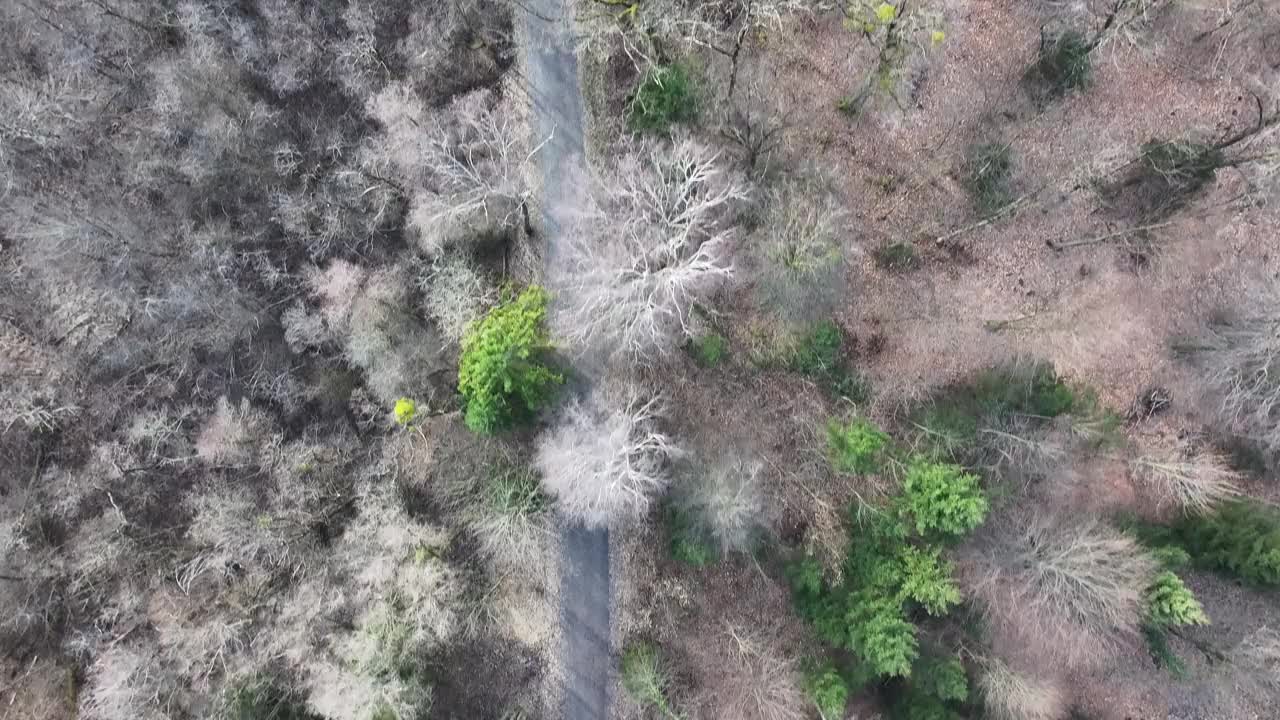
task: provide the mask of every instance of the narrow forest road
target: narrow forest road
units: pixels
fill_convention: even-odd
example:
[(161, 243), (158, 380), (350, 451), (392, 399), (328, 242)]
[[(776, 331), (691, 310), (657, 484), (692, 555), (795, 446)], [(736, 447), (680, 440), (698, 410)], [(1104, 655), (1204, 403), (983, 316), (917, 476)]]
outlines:
[[(555, 210), (565, 207), (581, 190), (572, 186), (576, 168), (585, 163), (582, 100), (573, 32), (572, 0), (526, 0), (528, 86), (533, 106), (535, 138), (539, 141), (550, 138), (535, 157), (542, 184), (542, 220), (546, 238), (545, 261), (550, 268), (558, 261), (557, 242), (560, 232)], [(607, 718), (610, 659), (610, 566), (608, 530), (591, 530), (562, 521), (560, 597), (564, 639), (562, 663), (565, 683), (563, 717), (567, 720), (603, 720)]]

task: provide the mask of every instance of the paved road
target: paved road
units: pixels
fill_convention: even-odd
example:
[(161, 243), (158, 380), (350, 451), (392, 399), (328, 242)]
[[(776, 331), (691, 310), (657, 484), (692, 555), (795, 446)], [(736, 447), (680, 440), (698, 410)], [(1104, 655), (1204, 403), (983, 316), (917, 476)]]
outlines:
[[(551, 138), (536, 157), (543, 187), (542, 210), (543, 228), (547, 238), (546, 261), (552, 267), (557, 260), (556, 241), (560, 234), (555, 209), (565, 206), (579, 191), (570, 181), (579, 175), (573, 171), (584, 162), (582, 98), (572, 32), (571, 0), (526, 0), (529, 46), (526, 53), (529, 92), (532, 98), (537, 139)], [(603, 720), (607, 719), (610, 659), (610, 564), (608, 531), (564, 525), (562, 532), (561, 614), (564, 634), (565, 705), (562, 716), (566, 720)]]

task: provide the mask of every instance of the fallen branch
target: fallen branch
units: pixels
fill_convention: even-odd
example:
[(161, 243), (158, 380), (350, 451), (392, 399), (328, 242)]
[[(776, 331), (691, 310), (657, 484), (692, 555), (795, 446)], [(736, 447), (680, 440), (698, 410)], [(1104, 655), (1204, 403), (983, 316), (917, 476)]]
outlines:
[(935, 245), (944, 246), (952, 240), (959, 236), (993, 223), (1014, 212), (1039, 193), (1041, 189), (1037, 189), (1024, 194), (1006, 205), (993, 214), (982, 220), (967, 226), (958, 229), (935, 239)]
[(1166, 227), (1175, 224), (1178, 220), (1172, 220), (1164, 222), (1129, 228), (1090, 238), (1068, 242), (1056, 242), (1052, 240), (1046, 241), (1047, 246), (1056, 251), (1077, 247), (1103, 243), (1130, 235)]

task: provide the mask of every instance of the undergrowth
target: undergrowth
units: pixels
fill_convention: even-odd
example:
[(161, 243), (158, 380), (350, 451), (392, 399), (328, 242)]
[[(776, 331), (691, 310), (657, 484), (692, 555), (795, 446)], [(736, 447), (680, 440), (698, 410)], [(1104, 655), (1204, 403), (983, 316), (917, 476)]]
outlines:
[(644, 77), (631, 100), (627, 110), (627, 121), (631, 131), (661, 134), (669, 131), (673, 124), (690, 122), (696, 119), (698, 114), (697, 98), (689, 72), (680, 63), (652, 68)]
[(965, 182), (972, 196), (978, 213), (983, 217), (990, 217), (1005, 207), (1012, 200), (1011, 181), (1013, 166), (1012, 148), (1008, 143), (984, 143), (970, 147), (965, 168)]

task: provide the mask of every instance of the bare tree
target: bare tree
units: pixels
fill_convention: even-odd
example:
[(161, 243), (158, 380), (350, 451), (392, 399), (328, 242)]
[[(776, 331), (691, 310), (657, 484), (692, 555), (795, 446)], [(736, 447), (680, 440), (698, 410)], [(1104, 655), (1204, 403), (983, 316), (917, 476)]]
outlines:
[(1070, 520), (1039, 514), (1011, 517), (1002, 522), (988, 522), (983, 531), (987, 534), (969, 552), (981, 555), (964, 563), (963, 578), (974, 596), (981, 601), (993, 625), (1033, 644), (1072, 667), (1096, 660), (1119, 638), (1136, 635), (1143, 617), (1145, 591), (1154, 577), (1158, 565), (1132, 538), (1094, 519)]
[(656, 429), (663, 413), (660, 398), (643, 398), (633, 389), (626, 390), (619, 401), (607, 396), (607, 390), (598, 392), (586, 401), (575, 401), (568, 406), (556, 427), (540, 439), (536, 461), (547, 493), (554, 498), (565, 515), (589, 526), (598, 527), (642, 517), (648, 511), (653, 500), (669, 483), (668, 462), (681, 453), (672, 438)]
[(1280, 450), (1280, 284), (1266, 280), (1246, 301), (1246, 305), (1234, 318), (1210, 325), (1201, 344), (1194, 349), (1193, 357), (1204, 370), (1207, 387), (1218, 402), (1218, 413), (1230, 430), (1254, 439), (1271, 451)]
[(1174, 447), (1161, 450), (1130, 460), (1130, 471), (1141, 487), (1149, 491), (1161, 505), (1171, 504), (1186, 512), (1201, 513), (1209, 511), (1214, 505), (1239, 493), (1237, 483), (1240, 475), (1230, 468), (1225, 457), (1215, 452), (1199, 452), (1185, 443), (1180, 443)]
[(648, 362), (673, 350), (692, 333), (689, 320), (693, 304), (706, 300), (733, 275), (730, 259), (734, 243), (734, 222), (739, 205), (747, 199), (746, 186), (720, 164), (717, 152), (685, 136), (670, 144), (652, 140), (639, 140), (611, 169), (593, 179), (580, 207), (571, 210), (559, 271), (552, 284), (559, 293), (552, 320), (556, 333), (582, 354), (607, 359), (618, 353), (638, 362)]
[(521, 131), (496, 106), (498, 98), (483, 89), (457, 98), (442, 113), (432, 113), (407, 83), (391, 84), (369, 102), (368, 111), (384, 125), (384, 132), (365, 145), (363, 169), (373, 180), (392, 184), (411, 198), (408, 223), (417, 232), (421, 248), (431, 255), (452, 244), (516, 229), (528, 191), (522, 170), (532, 154), (524, 148)]
[(703, 716), (714, 720), (800, 720), (806, 716), (805, 711), (808, 701), (803, 691), (796, 663), (783, 652), (775, 639), (756, 636), (739, 627), (729, 626), (725, 631), (731, 650), (715, 668), (715, 677), (707, 684), (710, 690)]
[(726, 551), (750, 551), (758, 537), (764, 524), (766, 501), (761, 485), (762, 463), (736, 456), (731, 456), (692, 478), (679, 494), (678, 502), (706, 532), (719, 548)]
[(759, 268), (758, 292), (770, 310), (788, 322), (803, 323), (828, 313), (836, 299), (843, 295), (845, 238), (842, 233), (847, 214), (840, 206), (837, 198), (819, 177), (788, 179), (769, 195), (765, 219), (759, 241), (755, 246)]

